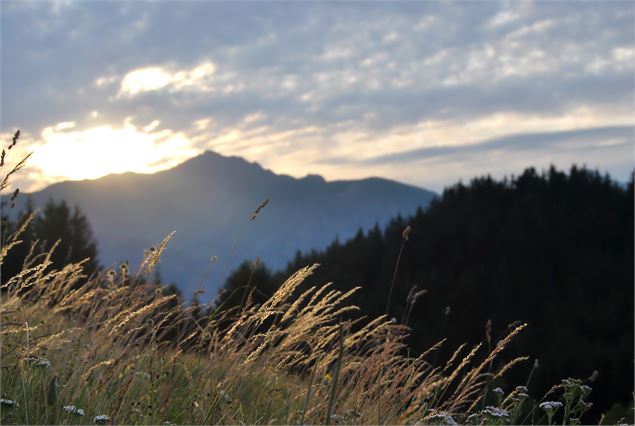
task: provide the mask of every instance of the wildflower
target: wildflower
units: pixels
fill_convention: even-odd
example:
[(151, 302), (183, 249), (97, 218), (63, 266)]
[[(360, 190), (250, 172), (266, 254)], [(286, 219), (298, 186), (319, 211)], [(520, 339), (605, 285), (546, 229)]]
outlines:
[(452, 425), (451, 426), (457, 425), (456, 421), (449, 415), (442, 413), (436, 413), (438, 414), (434, 414), (428, 418), (428, 422), (431, 424)]
[(63, 406), (63, 410), (69, 413), (78, 415), (79, 416), (84, 416), (85, 414), (84, 410), (73, 405)]
[(586, 385), (582, 385), (580, 389), (581, 389), (582, 393), (582, 397), (580, 398), (584, 398), (590, 394), (592, 390), (592, 388)]
[(15, 401), (10, 399), (0, 398), (0, 405), (3, 406), (12, 407), (16, 405), (16, 403)]
[(36, 356), (28, 356), (24, 358), (24, 360), (29, 363), (36, 367), (38, 367), (47, 368), (51, 366), (51, 362), (47, 359)]
[(493, 388), (493, 392), (502, 396), (504, 395), (504, 390), (503, 392), (502, 388), (498, 387), (494, 389)]
[(562, 385), (566, 388), (576, 388), (583, 382), (579, 379), (568, 378), (562, 380)]
[(528, 390), (526, 386), (517, 386), (515, 389), (516, 392), (528, 393)]
[(509, 413), (508, 411), (501, 408), (499, 408), (491, 406), (486, 406), (484, 410), (483, 409), (483, 414), (498, 418), (507, 418), (509, 417)]
[(470, 415), (467, 417), (467, 423), (470, 424), (480, 424), (480, 418), (481, 414), (479, 413), (475, 413)]
[(557, 401), (546, 401), (539, 404), (539, 407), (548, 413), (552, 413), (556, 411), (557, 409), (562, 407), (562, 403)]
[(517, 392), (511, 399), (518, 402), (523, 401), (529, 398), (529, 396), (527, 393), (523, 392)]
[(101, 414), (103, 415), (98, 415), (94, 417), (93, 422), (97, 424), (105, 424), (110, 421), (110, 420), (109, 416), (105, 415)]

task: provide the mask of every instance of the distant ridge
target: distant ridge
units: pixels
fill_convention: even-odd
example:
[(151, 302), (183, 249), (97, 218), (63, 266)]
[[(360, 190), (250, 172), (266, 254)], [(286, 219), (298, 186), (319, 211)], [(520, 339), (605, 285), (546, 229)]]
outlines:
[[(425, 207), (436, 195), (431, 191), (380, 178), (328, 182), (318, 175), (309, 175), (300, 179), (278, 174), (238, 157), (227, 157), (208, 151), (171, 169), (153, 174), (126, 173), (109, 175), (95, 180), (72, 181), (57, 183), (30, 195), (36, 208), (51, 199), (78, 205), (89, 218), (99, 244), (100, 262), (107, 266), (128, 258), (135, 266), (139, 261), (144, 249), (159, 242), (172, 230), (177, 231), (160, 264), (159, 269), (165, 281), (177, 283), (187, 297), (197, 287), (203, 273), (209, 266), (210, 256), (219, 256), (205, 285), (211, 296), (229, 271), (246, 259), (254, 260), (258, 256), (269, 266), (279, 268), (292, 258), (296, 251), (323, 248), (336, 238), (345, 239), (352, 237), (359, 228), (368, 229), (377, 223), (381, 225), (397, 214), (411, 214), (419, 207)], [(271, 201), (254, 222), (250, 221), (251, 212), (267, 197)], [(22, 195), (16, 208), (18, 212), (28, 198)]]

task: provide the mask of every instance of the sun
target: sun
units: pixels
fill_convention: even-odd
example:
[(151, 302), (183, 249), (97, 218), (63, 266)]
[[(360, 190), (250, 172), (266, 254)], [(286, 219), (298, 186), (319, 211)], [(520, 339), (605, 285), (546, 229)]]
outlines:
[(45, 176), (58, 180), (70, 180), (95, 179), (109, 174), (126, 172), (151, 173), (172, 167), (186, 159), (197, 154), (198, 150), (192, 148), (189, 140), (183, 133), (166, 130), (157, 130), (158, 120), (143, 128), (138, 128), (127, 120), (122, 126), (104, 125), (79, 130), (74, 122), (65, 122), (45, 128), (41, 134), (41, 140), (30, 161), (30, 165), (38, 169)]

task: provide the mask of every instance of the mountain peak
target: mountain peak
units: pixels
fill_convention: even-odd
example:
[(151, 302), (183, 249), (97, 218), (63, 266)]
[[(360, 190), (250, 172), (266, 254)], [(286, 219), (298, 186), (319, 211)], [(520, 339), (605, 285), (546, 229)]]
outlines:
[[(217, 274), (233, 269), (243, 260), (259, 257), (272, 268), (281, 268), (298, 250), (323, 249), (337, 236), (343, 239), (351, 238), (360, 228), (369, 229), (378, 223), (382, 225), (396, 215), (413, 213), (418, 207), (426, 206), (435, 195), (428, 191), (388, 180), (374, 179), (327, 182), (322, 176), (311, 174), (299, 179), (274, 173), (240, 157), (222, 155), (212, 151), (205, 151), (172, 169), (153, 174), (132, 174), (87, 181), (61, 183), (31, 195), (36, 208), (52, 199), (79, 206), (89, 219), (99, 244), (101, 264), (110, 265), (128, 259), (133, 264), (138, 263), (144, 249), (158, 242), (171, 230), (177, 231), (161, 261), (161, 272), (168, 281), (175, 282), (187, 294), (191, 294), (208, 264), (210, 256), (218, 256), (224, 262)], [(272, 200), (253, 225), (249, 220), (255, 208), (265, 199)], [(237, 237), (249, 224), (249, 231), (236, 247)], [(218, 275), (213, 281), (210, 277), (210, 286), (216, 286), (225, 278)]]
[(197, 175), (205, 174), (223, 176), (228, 178), (237, 177), (246, 174), (249, 176), (266, 174), (271, 175), (275, 174), (269, 170), (265, 169), (257, 162), (251, 162), (239, 156), (226, 156), (210, 150), (205, 150), (200, 154), (185, 161), (167, 172), (192, 174)]

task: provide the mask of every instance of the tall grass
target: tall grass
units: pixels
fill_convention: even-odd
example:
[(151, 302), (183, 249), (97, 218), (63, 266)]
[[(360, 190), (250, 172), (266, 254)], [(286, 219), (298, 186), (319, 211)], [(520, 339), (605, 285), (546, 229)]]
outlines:
[[(358, 289), (343, 293), (327, 285), (298, 292), (299, 287), (318, 265), (299, 269), (266, 303), (228, 312), (209, 310), (204, 321), (192, 314), (194, 307), (175, 303), (175, 295), (167, 295), (144, 277), (159, 258), (167, 238), (132, 278), (103, 274), (87, 279), (80, 264), (69, 264), (61, 270), (50, 269), (50, 253), (32, 254), (21, 273), (4, 284), (0, 308), (2, 345), (2, 398), (16, 403), (0, 405), (3, 421), (22, 423), (68, 423), (91, 422), (96, 415), (106, 415), (114, 423), (294, 423), (344, 422), (349, 423), (375, 423), (380, 402), (382, 424), (425, 422), (435, 415), (463, 416), (480, 396), (486, 379), (485, 369), (523, 327), (514, 328), (481, 362), (476, 362), (480, 346), (464, 354), (461, 362), (453, 366), (463, 348), (446, 365), (435, 367), (426, 359), (436, 348), (414, 359), (404, 356), (407, 328), (383, 316), (366, 322), (347, 301)], [(67, 407), (84, 410), (84, 417)], [(9, 240), (19, 245), (19, 235)], [(8, 251), (2, 250), (0, 262)], [(352, 318), (341, 324), (341, 318)]]

